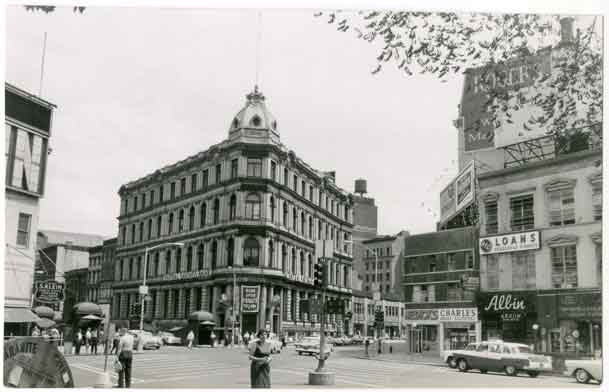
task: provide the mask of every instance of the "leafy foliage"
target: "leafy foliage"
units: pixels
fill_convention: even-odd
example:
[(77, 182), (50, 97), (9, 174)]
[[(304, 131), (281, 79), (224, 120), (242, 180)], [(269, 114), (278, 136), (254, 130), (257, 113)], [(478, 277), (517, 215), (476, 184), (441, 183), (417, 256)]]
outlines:
[[(531, 14), (498, 14), (476, 13), (466, 14), (398, 11), (360, 11), (356, 13), (334, 12), (316, 12), (315, 17), (324, 17), (341, 32), (354, 31), (357, 39), (378, 44), (380, 48), (372, 74), (378, 74), (387, 64), (394, 64), (407, 75), (422, 74), (434, 74), (442, 82), (455, 75), (465, 74), (474, 69), (483, 71), (482, 83), (487, 83), (485, 87), (487, 113), (495, 127), (514, 123), (514, 113), (525, 109), (529, 118), (520, 125), (524, 131), (540, 126), (550, 133), (559, 133), (572, 128), (587, 129), (601, 121), (603, 97), (602, 90), (602, 42), (596, 31), (596, 19), (582, 32), (578, 31), (569, 44), (554, 45), (560, 36), (559, 24), (560, 16)], [(533, 88), (509, 88), (509, 76), (505, 70), (508, 65), (545, 52), (552, 57), (552, 71), (538, 74)]]

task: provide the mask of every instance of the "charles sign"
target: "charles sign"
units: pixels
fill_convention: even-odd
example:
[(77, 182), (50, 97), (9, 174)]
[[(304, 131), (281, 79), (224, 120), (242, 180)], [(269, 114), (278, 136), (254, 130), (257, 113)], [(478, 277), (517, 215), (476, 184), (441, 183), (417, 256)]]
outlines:
[(478, 308), (440, 308), (438, 309), (427, 309), (407, 310), (405, 318), (409, 321), (422, 321), (457, 322), (474, 322), (478, 320)]
[(534, 231), (515, 233), (493, 236), (484, 237), (479, 239), (480, 254), (483, 255), (521, 251), (530, 250), (535, 250), (540, 249), (540, 231)]

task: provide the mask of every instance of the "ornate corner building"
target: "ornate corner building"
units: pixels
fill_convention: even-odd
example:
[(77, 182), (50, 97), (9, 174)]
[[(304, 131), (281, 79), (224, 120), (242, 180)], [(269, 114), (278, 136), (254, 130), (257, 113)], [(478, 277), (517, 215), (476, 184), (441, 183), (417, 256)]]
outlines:
[[(245, 98), (246, 106), (235, 115), (229, 127), (228, 138), (204, 151), (122, 186), (119, 191), (121, 204), (113, 283), (112, 319), (127, 321), (130, 305), (139, 302), (138, 286), (142, 284), (145, 249), (160, 246), (148, 253), (147, 284), (150, 290), (145, 312), (145, 321), (155, 323), (162, 328), (185, 324), (194, 311), (205, 311), (214, 314), (216, 333), (221, 336), (234, 328), (243, 333), (263, 328), (289, 333), (319, 330), (319, 320), (300, 313), (299, 300), (314, 296), (313, 267), (315, 263), (315, 241), (325, 239), (334, 241), (334, 254), (328, 270), (330, 297), (351, 300), (352, 254), (348, 245), (353, 233), (353, 203), (351, 195), (334, 184), (334, 173), (315, 170), (281, 143), (277, 121), (267, 109), (264, 96), (256, 89)], [(241, 287), (258, 286), (259, 304), (257, 313), (247, 313), (248, 307), (241, 308)], [(337, 316), (329, 316), (328, 329), (338, 331), (348, 328), (348, 323)], [(181, 242), (184, 246), (162, 247), (169, 242)]]

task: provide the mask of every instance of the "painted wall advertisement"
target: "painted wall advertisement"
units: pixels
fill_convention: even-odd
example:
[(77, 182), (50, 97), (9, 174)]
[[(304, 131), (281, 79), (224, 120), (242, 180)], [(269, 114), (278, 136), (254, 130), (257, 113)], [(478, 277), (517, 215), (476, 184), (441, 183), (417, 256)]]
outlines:
[(540, 249), (541, 244), (539, 231), (535, 230), (536, 231), (523, 232), (492, 236), (483, 237), (479, 239), (480, 254), (483, 255), (521, 251), (530, 250), (535, 250)]
[(259, 313), (259, 304), (260, 286), (242, 286), (241, 291), (241, 313)]
[(456, 178), (447, 185), (440, 193), (440, 221), (443, 223), (454, 216), (473, 203), (475, 196), (475, 166), (474, 161), (471, 161), (459, 174)]

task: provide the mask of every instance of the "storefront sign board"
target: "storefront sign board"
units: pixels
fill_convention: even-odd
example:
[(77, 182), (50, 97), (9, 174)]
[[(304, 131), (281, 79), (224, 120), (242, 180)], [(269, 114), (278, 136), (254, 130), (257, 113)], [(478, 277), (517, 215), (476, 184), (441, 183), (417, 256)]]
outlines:
[(441, 308), (439, 309), (425, 309), (407, 310), (406, 312), (405, 319), (409, 321), (421, 322), (428, 321), (451, 322), (474, 322), (478, 320), (478, 308)]
[(242, 286), (241, 291), (241, 313), (259, 313), (259, 304), (260, 286)]
[(35, 293), (35, 301), (42, 303), (58, 303), (63, 301), (65, 297), (64, 293), (65, 287), (64, 283), (48, 280), (49, 281), (36, 282), (34, 287)]
[(535, 250), (540, 249), (540, 232), (538, 230), (525, 232), (513, 233), (501, 235), (484, 237), (479, 239), (480, 254), (483, 255), (512, 252), (530, 250)]
[(563, 294), (559, 296), (558, 316), (562, 319), (601, 319), (602, 315), (602, 297), (600, 293), (581, 293), (579, 294)]

